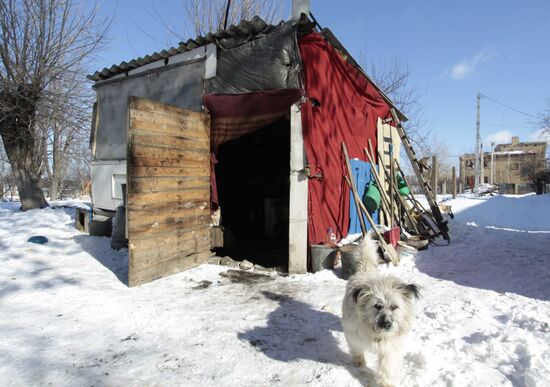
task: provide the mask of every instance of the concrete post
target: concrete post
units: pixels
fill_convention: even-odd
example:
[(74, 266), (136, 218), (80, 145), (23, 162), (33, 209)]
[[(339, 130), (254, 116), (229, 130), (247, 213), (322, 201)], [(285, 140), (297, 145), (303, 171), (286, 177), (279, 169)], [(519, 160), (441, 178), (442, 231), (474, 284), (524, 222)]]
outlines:
[(456, 181), (456, 170), (454, 166), (452, 168), (452, 179), (451, 177), (452, 194), (453, 200), (456, 196), (456, 190), (457, 186)]
[(299, 102), (291, 106), (290, 119), (290, 187), (289, 210), (289, 254), (288, 269), (290, 274), (299, 274), (307, 272), (307, 237), (308, 207), (307, 203), (308, 195), (308, 177), (305, 172), (306, 160), (302, 131), (302, 125), (300, 107)]

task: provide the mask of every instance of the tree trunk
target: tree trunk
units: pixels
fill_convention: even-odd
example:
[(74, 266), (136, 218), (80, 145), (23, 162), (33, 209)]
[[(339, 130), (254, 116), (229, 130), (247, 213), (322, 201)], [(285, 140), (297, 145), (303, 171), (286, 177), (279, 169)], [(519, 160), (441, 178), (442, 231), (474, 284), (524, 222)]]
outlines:
[(0, 94), (0, 102), (4, 102), (2, 105), (12, 107), (13, 113), (6, 115), (0, 126), (0, 133), (8, 159), (10, 163), (18, 190), (21, 203), (21, 207), (23, 211), (31, 209), (48, 207), (48, 205), (43, 193), (39, 186), (40, 177), (38, 172), (39, 168), (35, 162), (35, 134), (32, 130), (37, 103), (37, 99), (28, 97), (30, 94), (11, 95), (7, 94)]
[(54, 175), (51, 177), (50, 184), (50, 193), (49, 191), (50, 196), (50, 200), (57, 200), (59, 195), (58, 189), (59, 185), (59, 180), (56, 175)]
[(31, 209), (48, 207), (48, 204), (44, 196), (43, 192), (39, 186), (39, 176), (33, 164), (31, 153), (26, 150), (25, 141), (6, 142), (4, 138), (4, 146), (12, 167), (13, 172), (18, 190), (21, 203), (21, 207), (23, 211)]

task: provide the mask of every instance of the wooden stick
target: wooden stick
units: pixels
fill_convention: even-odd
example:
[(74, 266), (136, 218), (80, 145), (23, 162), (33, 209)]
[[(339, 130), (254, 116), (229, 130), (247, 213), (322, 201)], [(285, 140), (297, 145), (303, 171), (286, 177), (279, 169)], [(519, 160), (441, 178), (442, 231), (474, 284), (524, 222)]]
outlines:
[[(393, 158), (393, 143), (390, 143), (389, 146), (390, 162), (390, 166), (389, 175), (386, 173), (390, 185), (389, 187), (390, 195), (389, 195), (391, 200), (390, 203), (391, 205), (392, 219), (395, 214), (394, 211), (394, 194), (393, 173), (393, 162), (391, 161)], [(392, 226), (393, 228), (393, 224), (392, 222)]]
[[(393, 188), (397, 194), (398, 201), (399, 201), (401, 205), (405, 208), (405, 213), (407, 217), (411, 223), (416, 232), (419, 234), (418, 228), (416, 227), (416, 223), (407, 209), (407, 207), (403, 199), (399, 194), (398, 190), (393, 179), (390, 178), (389, 181)], [(379, 162), (379, 166), (380, 164), (384, 170), (384, 174), (388, 175), (388, 173), (386, 167), (383, 163), (383, 162)], [(377, 154), (379, 161), (381, 160), (380, 154), (378, 152)]]
[[(419, 201), (415, 198), (413, 193), (412, 191), (412, 187), (409, 183), (402, 168), (401, 168), (400, 164), (396, 159), (395, 161), (399, 171), (401, 174), (404, 180), (406, 185), (409, 187), (410, 191), (410, 196), (409, 200), (410, 200), (413, 207), (414, 208), (421, 214), (425, 213), (427, 211), (426, 210)], [(437, 236), (438, 232), (433, 226), (430, 222), (426, 222), (433, 233)]]
[[(368, 211), (364, 205), (360, 200), (359, 202), (360, 207), (366, 216), (372, 228), (376, 234), (383, 249), (388, 255), (391, 261), (396, 265), (399, 263), (399, 256), (397, 252), (393, 246), (389, 244), (387, 244), (383, 236), (382, 236), (377, 228), (375, 223)], [(357, 191), (353, 188), (349, 178), (345, 176), (347, 182), (355, 197), (358, 198)]]
[(387, 194), (383, 189), (380, 178), (377, 171), (376, 170), (373, 158), (372, 157), (368, 150), (369, 149), (364, 148), (364, 151), (367, 157), (367, 160), (370, 162), (371, 166), (371, 170), (377, 184), (379, 188), (381, 195), (382, 201), (385, 207), (384, 211), (389, 215), (391, 215), (392, 214), (388, 212), (390, 207), (389, 202), (389, 198), (388, 200)]
[[(405, 199), (401, 197), (401, 195), (398, 189), (397, 184), (394, 180), (393, 184), (394, 184), (397, 191), (396, 194), (401, 204), (403, 211), (417, 234), (421, 234), (419, 230), (418, 225), (414, 218), (413, 217), (410, 212), (414, 209), (414, 204), (412, 208), (409, 208)], [(392, 160), (395, 162), (397, 167), (399, 167), (396, 159)], [(409, 190), (410, 192), (410, 187)]]
[(345, 147), (345, 143), (342, 143), (342, 148), (344, 155), (348, 172), (349, 177), (351, 181), (350, 187), (354, 193), (354, 200), (356, 205), (356, 209), (358, 214), (361, 228), (363, 236), (365, 236), (367, 232), (366, 228), (359, 204), (360, 203), (362, 204), (361, 200), (358, 197), (357, 192), (353, 178), (353, 175), (346, 146)]
[[(387, 200), (386, 207), (384, 210), (384, 215), (387, 223), (391, 225), (392, 221), (393, 223), (392, 216), (393, 216), (390, 211), (390, 200)], [(375, 166), (374, 157), (375, 154), (373, 150), (372, 142), (368, 138), (368, 146), (370, 150), (370, 155), (372, 155), (370, 158), (371, 165)], [(381, 181), (382, 179), (379, 174), (379, 171), (376, 171), (377, 179), (377, 183), (379, 187), (380, 191), (387, 195), (387, 194), (384, 190), (384, 189), (383, 185)], [(368, 154), (367, 149), (365, 148), (365, 153), (366, 151), (368, 156)], [(373, 170), (375, 170), (374, 168), (373, 166)]]

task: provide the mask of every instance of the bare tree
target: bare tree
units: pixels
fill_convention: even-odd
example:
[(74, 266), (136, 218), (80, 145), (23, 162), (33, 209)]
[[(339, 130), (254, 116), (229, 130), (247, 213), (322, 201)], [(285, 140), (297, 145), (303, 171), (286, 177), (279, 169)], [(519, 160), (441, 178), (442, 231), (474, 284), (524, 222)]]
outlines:
[(184, 3), (184, 8), (188, 23), (192, 26), (192, 32), (199, 36), (203, 36), (210, 32), (215, 32), (224, 28), (225, 23), (228, 27), (232, 24), (237, 24), (242, 20), (248, 20), (257, 15), (261, 17), (268, 23), (273, 23), (282, 18), (284, 7), (284, 1), (262, 0), (234, 0), (230, 1), (229, 13), (226, 22), (225, 18), (228, 4), (228, 0), (189, 0)]
[(372, 61), (368, 64), (364, 53), (361, 53), (361, 59), (362, 65), (367, 73), (377, 85), (392, 101), (398, 109), (406, 115), (409, 119), (406, 124), (407, 132), (411, 141), (427, 154), (429, 153), (428, 144), (432, 135), (432, 130), (425, 118), (422, 106), (422, 99), (423, 93), (409, 84), (410, 72), (406, 64), (397, 58), (392, 58), (383, 62), (376, 62)]
[[(447, 144), (436, 136), (426, 118), (423, 110), (422, 101), (423, 92), (409, 84), (410, 72), (406, 64), (396, 58), (392, 58), (383, 62), (372, 62), (368, 65), (364, 53), (361, 56), (361, 61), (367, 73), (377, 85), (393, 102), (397, 108), (407, 116), (409, 120), (405, 123), (407, 134), (419, 158), (428, 160), (427, 165), (431, 165), (432, 156), (436, 155), (437, 161), (438, 179), (447, 181), (450, 186), (451, 176), (451, 162), (449, 148)], [(406, 167), (409, 163), (403, 163)]]
[(0, 133), (17, 185), (23, 210), (48, 206), (40, 186), (45, 160), (43, 156), (44, 144), (44, 130), (53, 122), (59, 124), (65, 120), (58, 113), (62, 110), (65, 116), (77, 102), (66, 97), (75, 90), (75, 83), (82, 82), (83, 69), (102, 44), (109, 25), (108, 20), (98, 20), (96, 7), (90, 9), (72, 0), (3, 0), (0, 5)]
[(545, 134), (550, 135), (550, 100), (548, 100), (546, 106), (545, 110), (537, 116), (537, 119), (536, 124), (539, 128), (543, 130), (543, 134)]
[(0, 199), (5, 197), (8, 193), (12, 193), (14, 188), (13, 175), (10, 167), (9, 162), (3, 148), (1, 138), (0, 141)]
[(88, 84), (84, 79), (85, 69), (74, 73), (65, 80), (53, 83), (54, 93), (59, 96), (57, 102), (41, 107), (46, 111), (41, 111), (38, 115), (42, 118), (38, 123), (42, 137), (43, 170), (49, 182), (49, 192), (52, 200), (59, 198), (60, 191), (69, 170), (74, 163), (78, 164), (82, 159), (89, 160), (89, 148), (87, 147), (89, 135), (91, 116), (91, 107), (93, 103), (93, 97)]

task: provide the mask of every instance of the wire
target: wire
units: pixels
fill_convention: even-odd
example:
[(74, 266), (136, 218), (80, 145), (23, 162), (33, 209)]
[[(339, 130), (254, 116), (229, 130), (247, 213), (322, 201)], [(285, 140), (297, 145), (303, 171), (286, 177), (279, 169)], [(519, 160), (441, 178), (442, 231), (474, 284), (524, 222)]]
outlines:
[(488, 96), (481, 93), (479, 93), (481, 97), (482, 97), (486, 98), (511, 110), (519, 113), (532, 118), (536, 118), (536, 116), (523, 112), (510, 106), (496, 100)]
[(507, 127), (518, 128), (526, 126), (526, 124), (515, 124), (517, 125), (510, 124), (506, 124), (488, 123), (483, 123), (484, 126), (504, 127)]

